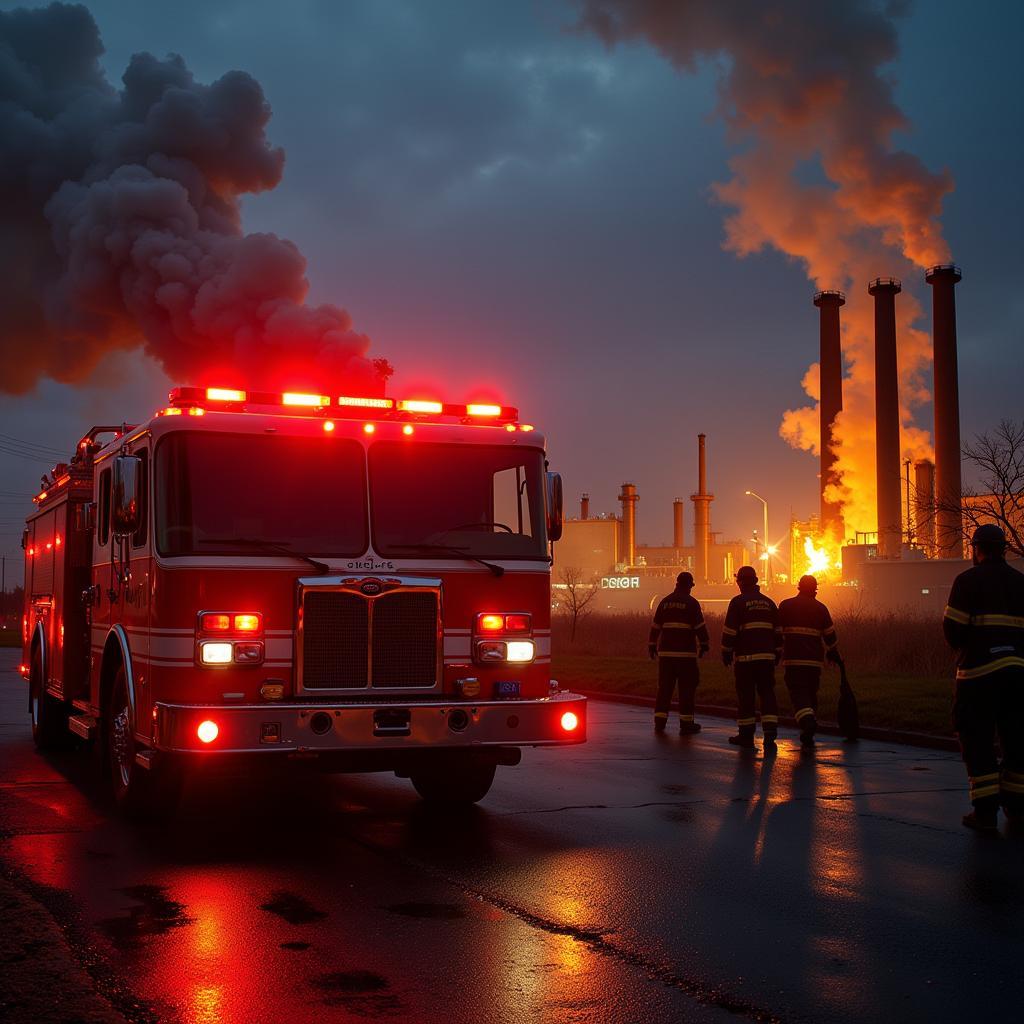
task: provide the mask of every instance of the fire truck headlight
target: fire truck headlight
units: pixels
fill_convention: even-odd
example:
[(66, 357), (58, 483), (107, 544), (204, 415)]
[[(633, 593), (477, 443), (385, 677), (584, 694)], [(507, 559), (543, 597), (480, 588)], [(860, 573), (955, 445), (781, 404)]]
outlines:
[(206, 665), (221, 665), (230, 664), (233, 659), (233, 645), (229, 642), (206, 642), (200, 644), (200, 661)]
[(517, 640), (515, 641), (508, 641), (506, 658), (508, 662), (524, 663), (533, 661), (535, 654), (535, 648), (533, 640)]

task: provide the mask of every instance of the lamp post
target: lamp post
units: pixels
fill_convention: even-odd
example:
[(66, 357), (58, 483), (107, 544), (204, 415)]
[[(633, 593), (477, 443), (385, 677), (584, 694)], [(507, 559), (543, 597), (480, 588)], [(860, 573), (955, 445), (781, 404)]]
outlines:
[(768, 505), (766, 500), (758, 494), (750, 490), (746, 490), (745, 495), (753, 497), (761, 502), (763, 507), (763, 528), (762, 543), (764, 554), (766, 577), (766, 584), (770, 583), (771, 577), (771, 557), (767, 540), (768, 534)]

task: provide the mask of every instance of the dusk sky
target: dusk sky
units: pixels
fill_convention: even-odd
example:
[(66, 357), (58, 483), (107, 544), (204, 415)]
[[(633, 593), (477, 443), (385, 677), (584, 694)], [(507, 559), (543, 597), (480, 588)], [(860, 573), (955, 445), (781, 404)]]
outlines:
[[(178, 53), (202, 83), (238, 68), (257, 78), (274, 110), (267, 137), (287, 153), (283, 180), (275, 189), (243, 200), (243, 228), (291, 238), (307, 257), (312, 300), (340, 305), (396, 369), (389, 391), (397, 395), (436, 394), (450, 401), (498, 394), (547, 434), (552, 467), (563, 472), (570, 509), (587, 490), (595, 511), (613, 511), (622, 481), (638, 484), (640, 542), (661, 543), (671, 538), (671, 500), (696, 490), (696, 434), (708, 434), (713, 529), (743, 538), (761, 523), (761, 505), (742, 494), (752, 488), (770, 502), (773, 540), (784, 537), (789, 516), (817, 512), (817, 459), (790, 447), (778, 434), (783, 412), (806, 403), (800, 380), (817, 357), (817, 313), (805, 267), (770, 248), (743, 258), (723, 248), (728, 210), (711, 192), (740, 148), (716, 113), (721, 64), (703, 60), (689, 73), (640, 40), (608, 48), (595, 34), (574, 30), (581, 9), (574, 3), (383, 0), (265, 3), (180, 0), (174, 4), (95, 0), (89, 4), (106, 48), (102, 66), (116, 84), (133, 52)], [(948, 170), (955, 186), (942, 205), (941, 228), (965, 277), (957, 291), (963, 438), (1021, 413), (1024, 246), (1021, 42), (1024, 38), (1024, 6), (927, 0), (896, 19), (900, 56), (885, 68), (910, 127), (897, 141), (933, 172)], [(147, 419), (161, 404), (169, 382), (157, 365), (136, 351), (107, 358), (81, 385), (45, 382), (22, 396), (0, 395), (0, 553), (8, 555), (8, 587), (20, 571), (19, 527), (46, 461), (31, 461), (11, 437), (67, 452), (90, 424)], [(873, 274), (897, 274), (930, 314), (930, 295), (922, 276), (892, 262)], [(931, 430), (931, 409), (918, 409), (915, 425)], [(240, 366), (228, 386), (246, 384), (246, 367)], [(930, 332), (929, 314), (916, 325)]]

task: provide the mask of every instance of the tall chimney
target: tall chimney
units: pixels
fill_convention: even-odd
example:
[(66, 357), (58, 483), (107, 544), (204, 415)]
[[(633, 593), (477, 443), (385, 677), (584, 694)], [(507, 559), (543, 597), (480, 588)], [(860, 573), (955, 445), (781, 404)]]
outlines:
[(897, 558), (901, 555), (902, 531), (900, 446), (900, 427), (896, 333), (895, 297), (901, 290), (901, 282), (894, 278), (877, 278), (869, 284), (868, 290), (875, 300), (875, 399), (878, 554), (884, 558)]
[(590, 497), (588, 493), (583, 493), (580, 500), (580, 519), (585, 520), (589, 519), (590, 507)]
[(929, 269), (924, 278), (932, 286), (933, 312), (935, 475), (935, 491), (937, 507), (935, 518), (937, 551), (940, 557), (963, 558), (963, 533), (961, 507), (962, 493), (956, 323), (954, 288), (962, 276), (960, 269), (953, 265), (939, 265)]
[(694, 503), (695, 523), (695, 571), (696, 582), (707, 582), (710, 538), (710, 505), (713, 500), (713, 495), (707, 492), (706, 460), (706, 435), (702, 433), (698, 435), (698, 475), (699, 489), (697, 493), (691, 495), (691, 499)]
[(930, 459), (920, 459), (915, 464), (915, 476), (913, 500), (912, 502), (915, 540), (930, 558), (935, 556), (935, 465)]
[(813, 302), (820, 311), (820, 462), (820, 521), (823, 532), (841, 540), (845, 536), (841, 505), (826, 500), (826, 488), (839, 483), (835, 465), (837, 461), (833, 445), (833, 430), (837, 416), (842, 410), (842, 357), (839, 309), (846, 301), (844, 292), (832, 290), (823, 290), (816, 293)]
[(627, 566), (635, 566), (636, 552), (636, 505), (638, 498), (635, 484), (624, 482), (619, 499), (622, 505), (622, 548), (623, 560)]
[(675, 498), (673, 502), (673, 547), (680, 550), (684, 545), (684, 502), (682, 498)]

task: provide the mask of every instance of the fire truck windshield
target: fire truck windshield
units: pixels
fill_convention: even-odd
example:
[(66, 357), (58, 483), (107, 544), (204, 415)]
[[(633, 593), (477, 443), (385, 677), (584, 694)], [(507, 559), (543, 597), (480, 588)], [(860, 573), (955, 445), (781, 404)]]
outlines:
[(254, 554), (252, 538), (303, 554), (353, 557), (365, 552), (367, 545), (365, 465), (363, 449), (359, 443), (340, 439), (182, 431), (170, 434), (157, 443), (155, 459), (155, 539), (162, 555)]
[(370, 486), (374, 548), (381, 555), (405, 556), (419, 546), (427, 556), (432, 545), (438, 551), (446, 548), (468, 558), (546, 558), (546, 545), (543, 488), (544, 473), (543, 456), (540, 451), (501, 446), (380, 441), (369, 448)]

